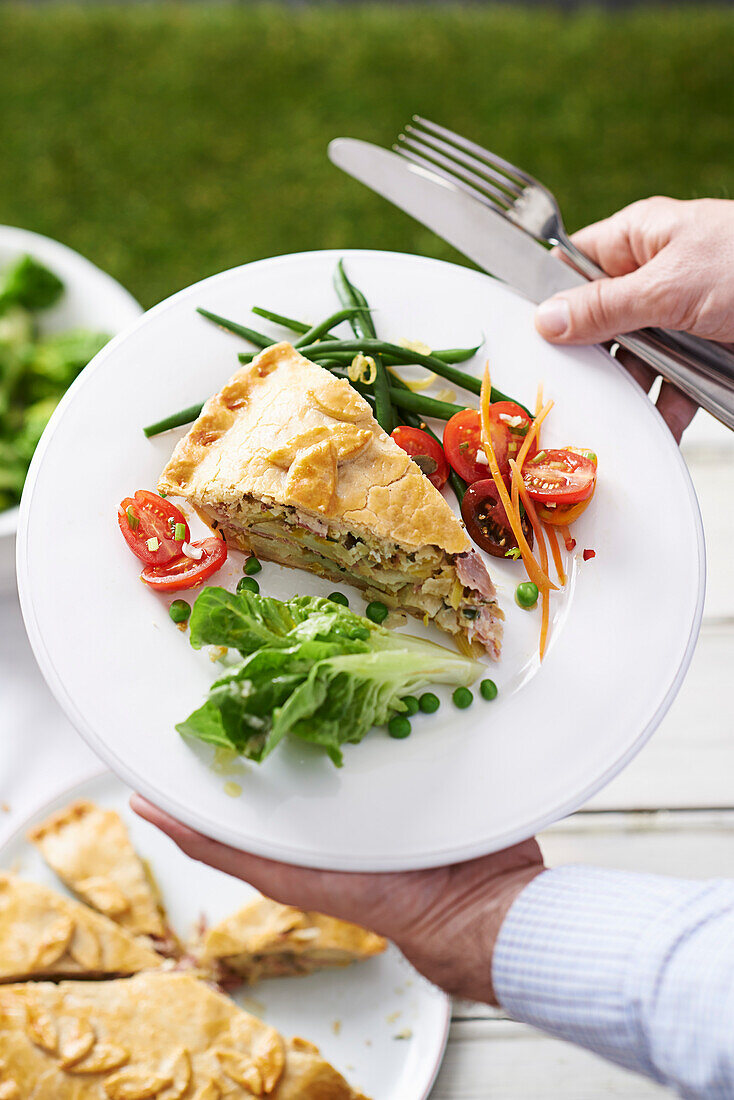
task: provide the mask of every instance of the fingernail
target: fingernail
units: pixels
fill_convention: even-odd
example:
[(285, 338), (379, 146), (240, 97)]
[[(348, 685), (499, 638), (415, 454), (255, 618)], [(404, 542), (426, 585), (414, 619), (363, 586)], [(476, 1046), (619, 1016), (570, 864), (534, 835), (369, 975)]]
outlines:
[(567, 301), (562, 298), (552, 298), (540, 304), (535, 313), (535, 322), (537, 330), (545, 337), (556, 338), (562, 336), (569, 326), (570, 320), (570, 309)]

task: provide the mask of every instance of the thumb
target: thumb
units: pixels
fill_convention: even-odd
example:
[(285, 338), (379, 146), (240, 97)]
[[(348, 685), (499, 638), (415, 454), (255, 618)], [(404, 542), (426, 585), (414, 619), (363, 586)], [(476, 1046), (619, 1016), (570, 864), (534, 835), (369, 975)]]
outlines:
[(601, 278), (554, 296), (539, 305), (535, 315), (535, 327), (543, 337), (552, 342), (567, 344), (590, 344), (604, 342), (620, 334), (627, 333), (647, 325), (664, 323), (664, 318), (657, 316), (655, 306), (651, 300), (649, 279), (639, 270), (630, 274), (614, 278)]

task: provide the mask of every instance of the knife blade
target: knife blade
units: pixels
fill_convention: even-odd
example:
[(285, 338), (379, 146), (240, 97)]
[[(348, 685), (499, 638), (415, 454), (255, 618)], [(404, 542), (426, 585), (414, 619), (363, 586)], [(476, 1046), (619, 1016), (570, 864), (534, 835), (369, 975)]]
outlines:
[(555, 293), (583, 284), (587, 280), (519, 228), (450, 183), (403, 159), (393, 152), (358, 139), (338, 138), (330, 142), (327, 153), (334, 164), (380, 194), (445, 240), (483, 269), (519, 291), (537, 304)]
[[(452, 245), (465, 256), (536, 304), (557, 293), (586, 283), (588, 279), (567, 265), (518, 227), (449, 182), (383, 148), (358, 139), (338, 138), (329, 142), (328, 153), (331, 162), (388, 200)], [(705, 368), (695, 369), (680, 357), (675, 350), (646, 339), (642, 332), (618, 335), (618, 342), (651, 366), (728, 427), (734, 431), (734, 380)]]

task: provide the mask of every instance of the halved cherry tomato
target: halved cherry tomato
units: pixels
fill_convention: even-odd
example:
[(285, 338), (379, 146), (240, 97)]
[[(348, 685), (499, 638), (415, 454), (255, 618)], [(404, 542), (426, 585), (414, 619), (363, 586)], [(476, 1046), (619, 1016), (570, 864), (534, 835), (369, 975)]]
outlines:
[(399, 426), (392, 431), (391, 437), (416, 463), (437, 489), (442, 489), (448, 479), (449, 473), (449, 467), (443, 450), (439, 442), (431, 437), (428, 433), (420, 429), (408, 426)]
[(163, 565), (148, 565), (141, 574), (141, 579), (149, 586), (160, 592), (169, 592), (189, 589), (201, 583), (219, 569), (224, 563), (227, 557), (227, 547), (224, 541), (215, 537), (190, 544), (193, 548), (203, 550), (203, 555), (198, 561), (181, 554), (178, 558)]
[[(446, 457), (455, 471), (470, 484), (487, 478), (489, 472), (481, 441), (481, 424), (479, 411), (471, 409), (465, 409), (451, 417), (444, 430), (443, 440)], [(498, 419), (491, 424), (492, 444), (500, 471), (504, 476), (509, 468), (508, 457), (511, 438), (508, 426)]]
[[(475, 482), (467, 489), (462, 501), (462, 516), (470, 536), (479, 547), (495, 557), (507, 557), (507, 552), (517, 548), (517, 541), (510, 526), (504, 506), (500, 500), (494, 480), (490, 478)], [(533, 529), (526, 515), (522, 519), (522, 528), (529, 545), (533, 546)]]
[(522, 473), (528, 496), (542, 504), (570, 505), (583, 501), (590, 497), (594, 490), (596, 478), (596, 467), (589, 457), (568, 449), (556, 449), (539, 452), (532, 460), (525, 463)]
[[(587, 508), (593, 498), (596, 485), (596, 480), (591, 493), (585, 500), (575, 504), (543, 506), (538, 504), (537, 511), (538, 517), (544, 522), (557, 526), (570, 526)], [(597, 463), (597, 457), (595, 453), (589, 450), (569, 446), (563, 449), (578, 454), (590, 460), (596, 473)]]
[[(495, 440), (495, 425), (502, 425), (509, 433), (507, 460), (516, 459), (525, 438), (532, 424), (532, 419), (522, 407), (511, 401), (501, 401), (490, 404), (490, 420), (493, 444)], [(527, 455), (528, 460), (534, 456), (537, 451), (537, 438), (532, 442)], [(504, 472), (500, 463), (500, 471)]]
[[(147, 565), (163, 565), (181, 556), (183, 542), (188, 541), (190, 534), (188, 525), (182, 512), (168, 500), (148, 490), (137, 490), (133, 497), (125, 498), (118, 507), (118, 521), (122, 534), (133, 553)], [(183, 524), (185, 531), (183, 539), (174, 539), (176, 524)], [(150, 549), (147, 542), (155, 538), (158, 544), (155, 549)]]

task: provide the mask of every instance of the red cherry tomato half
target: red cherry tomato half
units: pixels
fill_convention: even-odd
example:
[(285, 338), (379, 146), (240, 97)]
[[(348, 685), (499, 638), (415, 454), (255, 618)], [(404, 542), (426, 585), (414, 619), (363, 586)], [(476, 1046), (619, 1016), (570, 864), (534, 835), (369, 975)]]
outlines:
[(426, 475), (434, 486), (439, 490), (445, 485), (449, 475), (449, 467), (443, 450), (439, 442), (431, 437), (428, 433), (417, 428), (406, 426), (398, 426), (391, 434), (392, 439), (411, 457)]
[(227, 557), (227, 547), (224, 541), (214, 536), (192, 544), (192, 548), (203, 550), (202, 557), (197, 561), (182, 554), (178, 558), (163, 565), (149, 565), (142, 572), (141, 579), (149, 586), (160, 592), (180, 591), (191, 588), (199, 584), (221, 568)]
[[(517, 542), (508, 520), (504, 506), (500, 500), (494, 480), (490, 478), (475, 482), (467, 489), (462, 501), (462, 516), (470, 536), (479, 547), (495, 557), (507, 557), (507, 552), (517, 548)], [(533, 531), (527, 516), (522, 517), (522, 529), (531, 548), (533, 544)]]
[(571, 505), (590, 498), (595, 488), (596, 468), (592, 460), (584, 455), (569, 449), (540, 451), (533, 459), (525, 463), (523, 469), (523, 478), (528, 495), (534, 500), (542, 504)]
[[(168, 500), (148, 490), (137, 490), (133, 497), (125, 498), (118, 507), (118, 522), (122, 533), (129, 547), (136, 556), (147, 565), (164, 565), (180, 556), (182, 544), (190, 538), (189, 527), (182, 512)], [(184, 538), (179, 540), (174, 538), (176, 524), (182, 524), (185, 529)], [(154, 550), (149, 547), (148, 541), (156, 538), (158, 545)]]
[[(506, 429), (509, 434), (507, 445), (507, 464), (509, 468), (509, 459), (516, 459), (525, 438), (532, 424), (532, 419), (522, 407), (511, 401), (501, 401), (491, 404), (489, 412), (493, 444), (497, 454), (497, 447), (495, 443), (495, 425), (498, 432), (502, 429)], [(533, 458), (537, 451), (537, 439), (534, 439), (528, 451), (527, 459)], [(505, 472), (500, 464), (500, 472)]]
[[(443, 440), (446, 457), (455, 471), (470, 484), (488, 477), (489, 471), (481, 441), (481, 424), (479, 411), (471, 409), (465, 409), (451, 417), (444, 430)], [(491, 430), (493, 447), (500, 471), (504, 475), (508, 468), (508, 455), (511, 437), (508, 427), (498, 420), (492, 423)]]

